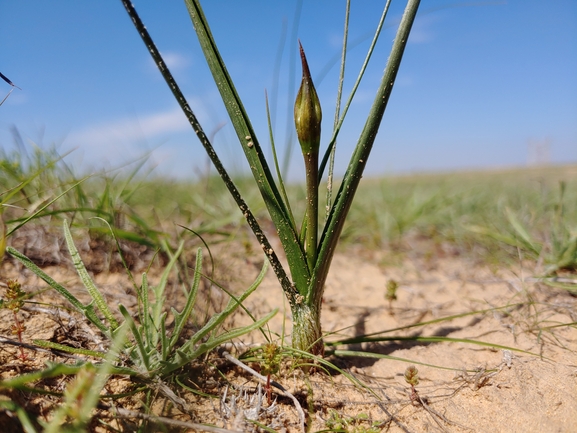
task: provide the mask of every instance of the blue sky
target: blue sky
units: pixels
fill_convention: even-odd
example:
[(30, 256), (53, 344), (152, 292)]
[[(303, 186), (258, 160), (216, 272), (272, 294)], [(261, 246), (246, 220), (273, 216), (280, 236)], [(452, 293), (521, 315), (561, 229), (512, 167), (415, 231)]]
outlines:
[[(369, 175), (396, 173), (526, 165), (535, 155), (535, 146), (549, 150), (541, 158), (556, 163), (577, 163), (577, 0), (451, 1), (423, 0), (367, 171)], [(0, 146), (6, 151), (14, 148), (12, 130), (17, 127), (25, 142), (45, 146), (56, 145), (61, 153), (75, 149), (67, 159), (79, 171), (119, 166), (151, 151), (150, 161), (159, 174), (186, 177), (204, 171), (207, 158), (134, 29), (119, 1), (0, 1), (0, 71), (19, 86), (0, 108)], [(297, 1), (257, 1), (209, 0), (203, 5), (221, 52), (263, 145), (268, 146), (264, 93), (266, 88), (273, 104), (275, 137), (281, 156), (294, 126), (290, 114), (300, 77), (295, 36), (302, 40), (323, 108), (323, 143), (328, 140), (333, 120), (339, 64), (332, 63), (341, 50), (345, 1), (341, 0), (304, 0), (295, 34)], [(245, 168), (234, 133), (203, 58), (183, 1), (135, 1), (135, 5), (208, 135), (224, 124), (214, 138), (215, 148), (234, 172)], [(405, 2), (393, 1), (388, 21), (362, 85), (338, 141), (337, 172), (343, 173), (378, 85)], [(345, 97), (353, 84), (385, 1), (352, 1)], [(302, 172), (299, 151), (295, 148), (290, 161), (291, 179), (298, 179)], [(11, 88), (0, 81), (0, 100)]]

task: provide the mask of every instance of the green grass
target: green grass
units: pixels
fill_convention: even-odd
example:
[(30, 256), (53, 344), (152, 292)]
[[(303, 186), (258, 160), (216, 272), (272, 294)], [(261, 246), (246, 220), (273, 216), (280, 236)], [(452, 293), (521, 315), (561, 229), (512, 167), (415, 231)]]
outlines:
[[(534, 277), (547, 277), (546, 282), (575, 290), (576, 264), (570, 253), (577, 225), (577, 166), (385, 177), (378, 179), (365, 179), (342, 236), (341, 252), (346, 254), (351, 247), (385, 251), (388, 266), (415, 254), (435, 261), (448, 256), (468, 257), (488, 266), (516, 265), (521, 258)], [(37, 227), (51, 227), (60, 231), (64, 220), (70, 218), (75, 228), (104, 226), (102, 219), (111, 225), (119, 243), (140, 245), (151, 250), (159, 249), (166, 256), (165, 273), (179, 264), (177, 247), (184, 237), (201, 246), (202, 240), (180, 227), (185, 226), (200, 234), (210, 247), (224, 241), (240, 246), (247, 237), (242, 216), (218, 179), (212, 178), (191, 182), (178, 182), (136, 174), (127, 178), (115, 174), (92, 176), (80, 183), (65, 167), (56, 154), (40, 156), (38, 163), (23, 167), (16, 177), (3, 171), (0, 186), (4, 199), (2, 216), (7, 228), (7, 245), (20, 234)], [(72, 353), (93, 357), (96, 361), (75, 366), (59, 364), (3, 384), (4, 389), (24, 389), (28, 392), (42, 392), (32, 384), (41, 378), (77, 377), (62, 395), (65, 404), (53, 419), (68, 419), (78, 412), (77, 432), (82, 430), (90, 420), (89, 412), (96, 402), (95, 394), (86, 391), (86, 380), (98, 377), (101, 383), (119, 368), (138, 378), (135, 389), (143, 391), (142, 384), (159, 378), (179, 393), (179, 367), (219, 343), (228, 341), (239, 333), (217, 334), (211, 343), (202, 339), (181, 340), (177, 337), (185, 327), (194, 299), (171, 314), (181, 318), (171, 330), (177, 336), (163, 340), (158, 330), (166, 326), (163, 286), (150, 287), (151, 299), (140, 297), (141, 309), (135, 312), (136, 322), (123, 306), (120, 314), (114, 305), (103, 315), (105, 322), (95, 318), (93, 308), (72, 298), (75, 308), (102, 329), (111, 345), (120, 323), (126, 323), (129, 341), (115, 343), (124, 360), (119, 364), (120, 355), (102, 362), (103, 353), (78, 350)], [(396, 335), (394, 330), (383, 330), (384, 334), (362, 337), (353, 343), (416, 340), (416, 338)], [(328, 343), (329, 352), (339, 356), (384, 357), (378, 354), (340, 350), (340, 346), (351, 344), (351, 339)], [(17, 414), (22, 425), (37, 425), (34, 416), (27, 414), (15, 403), (2, 402), (1, 406)], [(107, 309), (96, 288), (83, 273), (82, 278), (90, 289), (94, 307)], [(196, 287), (192, 280), (199, 275), (180, 267), (179, 278), (189, 287)], [(537, 335), (551, 334), (554, 330), (537, 322), (527, 331)], [(238, 179), (248, 196), (257, 204), (258, 196), (249, 182)], [(288, 186), (288, 197), (303, 197), (304, 185)], [(40, 207), (34, 197), (47, 197), (55, 191), (65, 194), (54, 202), (45, 198)], [(203, 323), (193, 320), (198, 333), (213, 323), (210, 314)], [(460, 340), (461, 343), (500, 348), (480, 340)], [(283, 347), (283, 357), (298, 357), (293, 349)], [(453, 339), (432, 337), (427, 340), (445, 344)], [(85, 393), (90, 404), (79, 401), (78, 393)], [(44, 209), (22, 225), (23, 220), (38, 211), (39, 207)], [(6, 155), (1, 164), (15, 165)], [(435, 323), (452, 320), (448, 317), (436, 319)], [(152, 405), (156, 397), (149, 395), (146, 400)], [(516, 299), (530, 307), (531, 300)], [(113, 247), (116, 241), (108, 234), (108, 241)], [(101, 229), (97, 235), (102, 237), (109, 229)], [(362, 423), (358, 418), (350, 418), (350, 423)], [(319, 360), (329, 370), (330, 362)], [(430, 323), (420, 323), (414, 326), (425, 327)], [(266, 216), (261, 206), (260, 217)]]
[[(576, 271), (577, 253), (570, 254), (577, 232), (577, 166), (507, 169), (486, 171), (392, 176), (365, 179), (341, 237), (344, 246), (353, 244), (389, 252), (391, 260), (408, 252), (431, 256), (465, 254), (486, 262), (518, 262), (520, 258), (534, 262), (537, 275)], [(172, 239), (186, 227), (217, 242), (239, 232), (243, 224), (243, 216), (218, 177), (210, 177), (195, 182), (174, 181), (140, 173), (136, 168), (131, 175), (99, 174), (87, 178), (74, 176), (56, 152), (35, 149), (27, 159), (22, 153), (0, 156), (0, 217), (6, 228), (7, 238), (11, 238), (25, 221), (59, 230), (64, 217), (72, 222), (73, 226), (92, 227), (94, 236), (107, 230), (94, 217), (105, 219), (120, 239), (145, 245), (150, 248), (159, 248), (164, 240)], [(266, 218), (266, 213), (257, 191), (248, 178), (240, 178), (236, 181), (259, 218)], [(303, 212), (304, 185), (286, 186), (289, 199), (298, 205), (293, 212)], [(428, 245), (422, 249), (414, 249), (419, 242)]]
[[(77, 357), (76, 364), (59, 361), (0, 382), (0, 388), (11, 395), (50, 395), (56, 403), (46, 418), (30, 414), (17, 402), (0, 400), (0, 407), (15, 414), (26, 431), (84, 431), (91, 425), (97, 403), (113, 414), (114, 400), (142, 393), (143, 412), (127, 416), (141, 421), (137, 427), (141, 432), (153, 427), (147, 422), (160, 421), (153, 407), (162, 395), (169, 414), (172, 406), (189, 413), (190, 408), (180, 393), (205, 393), (205, 389), (187, 381), (194, 367), (226, 374), (208, 362), (215, 349), (232, 342), (245, 333), (260, 328), (275, 312), (256, 318), (244, 306), (245, 299), (263, 281), (266, 265), (251, 286), (240, 293), (218, 284), (218, 274), (203, 265), (203, 250), (212, 258), (211, 249), (223, 241), (251, 256), (245, 223), (250, 226), (285, 292), (293, 316), (292, 349), (261, 329), (270, 344), (247, 352), (267, 376), (267, 396), (270, 400), (272, 375), (278, 374), (287, 358), (296, 366), (340, 373), (356, 386), (368, 390), (359, 380), (323, 357), (326, 345), (333, 356), (412, 360), (340, 347), (351, 344), (401, 342), (449, 344), (458, 343), (535, 356), (539, 354), (478, 339), (405, 335), (401, 332), (505, 308), (470, 311), (325, 344), (320, 324), (324, 285), (337, 244), (346, 255), (350, 247), (385, 250), (383, 265), (393, 265), (407, 257), (419, 256), (432, 261), (458, 256), (473, 258), (479, 263), (497, 268), (522, 262), (533, 279), (574, 291), (577, 266), (577, 168), (565, 167), (389, 177), (360, 181), (386, 107), (418, 6), (418, 0), (409, 0), (371, 111), (326, 219), (318, 215), (318, 184), (355, 91), (351, 93), (341, 112), (339, 91), (333, 132), (323, 138), (324, 156), (319, 155), (321, 112), (302, 49), (303, 81), (295, 107), (295, 125), (305, 160), (307, 176), (302, 186), (286, 186), (280, 175), (275, 179), (213, 39), (198, 0), (185, 1), (207, 61), (255, 178), (230, 179), (130, 2), (123, 1), (130, 17), (223, 180), (210, 177), (194, 182), (167, 181), (144, 172), (146, 158), (109, 172), (82, 177), (73, 171), (54, 150), (25, 149), (21, 144), (17, 153), (0, 155), (0, 254), (7, 252), (56, 292), (71, 313), (85, 322), (102, 341), (101, 348), (70, 347), (53, 341), (33, 340), (35, 347), (63, 351)], [(124, 268), (137, 301), (133, 309), (104, 297), (85, 265), (75, 243), (87, 236), (87, 245), (99, 245)], [(61, 262), (60, 242), (64, 239), (72, 262), (85, 289), (83, 300), (37, 264)], [(539, 307), (526, 292), (518, 296), (515, 305), (531, 311), (526, 332), (541, 336), (575, 323), (549, 323), (539, 318)], [(325, 427), (339, 431), (379, 431), (380, 424), (367, 423), (365, 414), (344, 417), (334, 413)], [(197, 315), (196, 300), (202, 284), (210, 292), (217, 287), (228, 296), (229, 302), (219, 310)], [(20, 309), (34, 301), (34, 294), (12, 290), (8, 301), (0, 300), (0, 307), (11, 309), (21, 339)], [(106, 394), (109, 404), (99, 395), (113, 374), (129, 376), (130, 386), (127, 394)], [(137, 277), (127, 256), (130, 250), (147, 251), (147, 270)], [(222, 323), (241, 307), (253, 322), (240, 328), (224, 328)], [(276, 235), (282, 246), (290, 277), (267, 238)], [(310, 417), (314, 417), (313, 386), (305, 376)], [(180, 291), (180, 305), (169, 304), (169, 287)], [(59, 388), (42, 385), (51, 380), (63, 380), (69, 383)], [(149, 269), (161, 275), (157, 284), (149, 284)], [(414, 362), (439, 369), (458, 370), (463, 366), (440, 366)], [(416, 375), (411, 383), (413, 403), (417, 402)], [(24, 365), (28, 360), (21, 345), (20, 360)], [(373, 39), (378, 38), (388, 5)], [(194, 260), (186, 257), (185, 250), (195, 251)], [(357, 84), (364, 74), (365, 63), (360, 69)], [(343, 46), (343, 69), (346, 50), (346, 37)], [(367, 52), (367, 63), (374, 46)]]
[[(377, 248), (400, 253), (409, 251), (424, 255), (468, 254), (483, 261), (515, 263), (520, 259), (534, 261), (536, 273), (550, 274), (552, 269), (556, 271), (576, 271), (577, 257), (569, 255), (577, 230), (577, 166), (560, 167), (516, 169), (390, 177), (382, 179), (369, 179), (362, 185), (358, 200), (353, 208), (343, 236), (345, 242), (362, 244), (370, 248)], [(428, 247), (422, 251), (413, 247), (426, 240)], [(567, 260), (563, 262), (563, 251), (567, 251)], [(558, 270), (551, 267), (561, 264)]]

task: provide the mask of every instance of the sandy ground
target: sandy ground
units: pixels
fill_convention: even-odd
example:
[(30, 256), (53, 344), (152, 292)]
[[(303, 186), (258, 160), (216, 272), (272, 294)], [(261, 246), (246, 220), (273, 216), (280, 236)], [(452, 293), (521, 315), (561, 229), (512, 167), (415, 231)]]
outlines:
[[(430, 261), (407, 258), (398, 266), (385, 266), (382, 253), (350, 249), (345, 254), (336, 254), (326, 288), (322, 321), (327, 343), (369, 333), (390, 338), (386, 341), (341, 345), (338, 350), (377, 353), (381, 358), (330, 355), (327, 359), (351, 375), (316, 373), (309, 376), (288, 364), (273, 378), (294, 395), (308, 414), (307, 425), (308, 431), (392, 432), (577, 432), (577, 298), (566, 291), (529, 280), (533, 273), (526, 267), (491, 269), (464, 258), (453, 257)], [(293, 400), (275, 393), (277, 400), (270, 408), (265, 400), (258, 404), (259, 391), (256, 379), (216, 355), (211, 356), (210, 367), (197, 375), (195, 380), (204, 391), (217, 397), (212, 399), (191, 394), (182, 396), (190, 404), (185, 408), (159, 406), (158, 413), (178, 420), (210, 424), (236, 431), (263, 431), (244, 418), (251, 418), (277, 431), (295, 432), (301, 429)], [(273, 273), (269, 270), (264, 282), (245, 304), (254, 316), (261, 317), (276, 307), (281, 311), (268, 323), (270, 336), (282, 335), (284, 324), (287, 344), (290, 338), (290, 311)], [(28, 343), (34, 338), (54, 339), (60, 325), (37, 305), (20, 312), (27, 327), (22, 339)], [(0, 343), (0, 374), (3, 379), (40, 368), (49, 357), (35, 352), (25, 363), (16, 357), (16, 347)], [(111, 302), (134, 307), (134, 299), (122, 274), (99, 273), (95, 279)], [(240, 286), (256, 276), (260, 259), (249, 259), (237, 254), (231, 260), (219, 259), (217, 265), (228, 263), (230, 280)], [(5, 261), (0, 274), (1, 279), (18, 276), (28, 290), (44, 286), (11, 261)], [(83, 291), (70, 269), (57, 266), (46, 271), (79, 294)], [(40, 402), (21, 393), (17, 394), (1, 392), (33, 411), (54, 405), (54, 398)], [(429, 336), (477, 340), (494, 346), (462, 342), (403, 340), (398, 338)], [(417, 366), (419, 379), (415, 395), (404, 379), (404, 373), (409, 364)], [(262, 341), (262, 334), (254, 333), (234, 342), (239, 356), (243, 348)], [(10, 338), (11, 312), (0, 309), (0, 335)], [(391, 280), (398, 282), (397, 299), (391, 303), (385, 299), (386, 283)], [(247, 323), (247, 315), (239, 311), (230, 327)], [(54, 292), (47, 292), (35, 298), (55, 305)], [(8, 427), (14, 418), (4, 411), (0, 417), (0, 426)], [(138, 408), (138, 401), (120, 400), (118, 404), (130, 409)], [(476, 313), (448, 320), (435, 320), (471, 312)], [(123, 388), (110, 383), (107, 390)], [(130, 431), (130, 424), (122, 424), (123, 431)], [(423, 322), (433, 322), (425, 326), (410, 326)], [(362, 383), (363, 387), (352, 383), (351, 377)], [(78, 330), (75, 339), (83, 339)], [(178, 305), (176, 296), (171, 302)]]
[[(402, 266), (387, 269), (379, 265), (379, 253), (351, 253), (347, 255), (336, 255), (326, 287), (322, 320), (324, 332), (331, 334), (326, 341), (339, 340), (344, 337), (377, 333), (385, 337), (435, 336), (474, 340), (517, 349), (518, 351), (459, 342), (390, 341), (339, 346), (346, 350), (367, 351), (392, 357), (388, 359), (339, 358), (354, 375), (373, 388), (386, 407), (386, 411), (378, 405), (366, 410), (372, 420), (389, 421), (382, 431), (577, 432), (577, 330), (573, 327), (547, 328), (558, 324), (575, 322), (577, 299), (565, 291), (540, 284), (523, 282), (530, 274), (529, 270), (489, 270), (462, 259), (444, 259), (432, 265), (406, 259)], [(251, 311), (280, 308), (290, 320), (278, 285), (271, 274), (252, 300)], [(338, 403), (338, 412), (352, 416), (360, 412), (357, 407), (375, 399), (355, 391), (348, 392), (339, 391), (332, 404)], [(409, 387), (404, 380), (404, 370), (412, 363), (418, 367), (420, 383), (415, 389), (426, 404), (411, 404)], [(382, 333), (386, 331), (459, 314), (505, 306), (509, 307), (422, 326)], [(396, 301), (391, 304), (384, 298), (388, 279), (394, 279), (399, 285)], [(270, 325), (278, 333), (282, 328), (282, 315), (277, 315)], [(318, 421), (327, 416), (320, 411)]]

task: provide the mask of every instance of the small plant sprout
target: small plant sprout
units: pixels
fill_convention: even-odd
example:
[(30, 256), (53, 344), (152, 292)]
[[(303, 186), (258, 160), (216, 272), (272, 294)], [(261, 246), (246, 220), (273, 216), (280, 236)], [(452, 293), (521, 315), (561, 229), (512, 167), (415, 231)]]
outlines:
[(262, 374), (267, 377), (266, 389), (267, 395), (267, 402), (270, 407), (272, 402), (271, 397), (271, 375), (275, 374), (279, 371), (281, 359), (281, 349), (279, 345), (272, 343), (263, 345), (263, 357), (261, 370)]
[(355, 416), (346, 416), (333, 409), (329, 410), (329, 418), (325, 420), (325, 424), (328, 429), (327, 431), (354, 433), (379, 433), (382, 429), (382, 423), (378, 421), (371, 421), (369, 415), (365, 413), (360, 413)]
[(391, 279), (387, 281), (386, 285), (386, 289), (385, 298), (389, 303), (389, 311), (392, 315), (392, 305), (393, 301), (397, 300), (397, 294), (398, 284), (395, 280)]
[[(262, 326), (275, 314), (276, 310), (247, 326), (226, 331), (221, 330), (222, 324), (260, 284), (268, 268), (268, 262), (265, 262), (259, 275), (253, 284), (239, 296), (231, 298), (226, 306), (219, 312), (210, 317), (206, 323), (190, 337), (183, 339), (187, 324), (193, 313), (201, 281), (202, 257), (202, 249), (197, 249), (194, 274), (189, 282), (190, 286), (182, 310), (171, 309), (170, 313), (174, 319), (172, 327), (168, 330), (167, 321), (168, 313), (163, 310), (169, 277), (172, 272), (178, 272), (178, 262), (184, 250), (183, 239), (174, 251), (167, 246), (165, 250), (170, 259), (164, 271), (160, 283), (154, 286), (149, 285), (147, 273), (143, 273), (141, 286), (138, 290), (141, 306), (135, 314), (130, 312), (124, 305), (118, 304), (118, 311), (123, 319), (117, 320), (104, 296), (90, 276), (74, 243), (67, 221), (63, 222), (64, 236), (76, 271), (92, 300), (85, 305), (67, 289), (53, 279), (37, 266), (27, 257), (11, 247), (6, 248), (9, 253), (66, 299), (71, 306), (97, 328), (110, 340), (114, 342), (120, 328), (124, 325), (127, 330), (130, 340), (119, 349), (130, 358), (132, 372), (148, 378), (163, 378), (218, 346)], [(68, 349), (63, 345), (55, 345), (51, 342), (35, 340), (36, 344), (68, 351), (72, 353), (79, 353), (73, 348)], [(19, 284), (11, 282), (12, 292), (12, 299), (18, 297)], [(12, 303), (12, 310), (17, 309), (22, 304)], [(93, 352), (92, 356), (102, 357), (102, 352)]]
[[(18, 336), (18, 340), (22, 345), (22, 334), (26, 328), (20, 321), (17, 314), (24, 304), (23, 300), (26, 294), (21, 288), (21, 284), (16, 280), (11, 279), (7, 281), (6, 300), (0, 300), (0, 306), (8, 309), (12, 311), (15, 324), (10, 328), (13, 334)], [(25, 360), (27, 357), (21, 345), (20, 348), (20, 359)]]
[(415, 387), (419, 383), (418, 370), (414, 365), (410, 365), (412, 366), (407, 367), (404, 374), (405, 381), (411, 386), (411, 400), (413, 404), (417, 404), (420, 400), (420, 399), (416, 390)]

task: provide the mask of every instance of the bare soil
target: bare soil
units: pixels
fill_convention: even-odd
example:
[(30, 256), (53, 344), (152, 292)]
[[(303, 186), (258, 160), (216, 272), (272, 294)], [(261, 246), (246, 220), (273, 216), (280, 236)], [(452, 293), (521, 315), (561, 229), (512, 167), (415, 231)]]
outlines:
[[(327, 343), (368, 334), (389, 340), (339, 345), (337, 350), (355, 352), (357, 356), (329, 353), (335, 347), (327, 345), (327, 359), (343, 371), (319, 369), (305, 373), (288, 358), (274, 379), (296, 397), (306, 414), (307, 431), (393, 432), (577, 432), (577, 298), (565, 289), (555, 288), (531, 279), (535, 271), (523, 262), (515, 266), (490, 267), (467, 258), (452, 255), (434, 259), (407, 256), (395, 266), (387, 265), (385, 253), (350, 247), (335, 256), (325, 293), (322, 321)], [(196, 394), (169, 383), (179, 398), (172, 401), (159, 393), (151, 408), (153, 414), (179, 421), (208, 424), (233, 431), (266, 431), (259, 425), (286, 432), (302, 431), (294, 401), (274, 390), (270, 407), (256, 379), (221, 356), (224, 349), (236, 356), (265, 341), (262, 333), (255, 332), (181, 371), (179, 381), (204, 395)], [(57, 306), (66, 303), (51, 289), (35, 296), (18, 314), (26, 326), (22, 342), (32, 344), (32, 339), (44, 339), (98, 350), (99, 337), (82, 319)], [(265, 332), (279, 344), (290, 345), (291, 312), (273, 272), (269, 271), (263, 283), (244, 305), (257, 319), (277, 307), (280, 311), (269, 323)], [(18, 339), (11, 333), (12, 311), (0, 310), (0, 376), (2, 380), (44, 368), (46, 360), (75, 363), (57, 354), (24, 349), (27, 359), (19, 359), (20, 348), (5, 341)], [(215, 252), (219, 283), (237, 292), (257, 276), (262, 259), (248, 247), (227, 245)], [(100, 265), (94, 278), (112, 306), (122, 303), (129, 309), (136, 308), (134, 293), (124, 271), (107, 271), (87, 242), (80, 254)], [(0, 389), (0, 398), (14, 400), (32, 414), (45, 418), (61, 400), (58, 396)], [(87, 298), (67, 259), (55, 252), (45, 271), (86, 302)], [(103, 407), (98, 411), (90, 428), (94, 431), (134, 431), (142, 420), (121, 416)], [(12, 259), (5, 259), (0, 270), (0, 284), (17, 277), (29, 294), (47, 286)], [(142, 392), (105, 403), (128, 411), (146, 413)], [(220, 290), (207, 284), (198, 310), (217, 309), (227, 300)], [(126, 393), (137, 385), (127, 377), (112, 377), (103, 393)], [(12, 412), (0, 411), (0, 431), (23, 431)], [(34, 386), (50, 391), (63, 392), (67, 379), (39, 381)], [(412, 392), (403, 375), (410, 364), (418, 368), (419, 383)], [(240, 326), (251, 321), (246, 313), (240, 310), (226, 327)], [(387, 281), (398, 283), (397, 300), (385, 299)], [(147, 431), (195, 431), (183, 427), (151, 425)], [(179, 291), (176, 281), (168, 301), (179, 310)], [(160, 265), (151, 271), (151, 282), (157, 281)], [(442, 337), (437, 342), (423, 339), (432, 336)], [(134, 259), (135, 275), (142, 270)], [(464, 339), (491, 344), (473, 344)], [(411, 326), (424, 322), (432, 322), (425, 326)], [(462, 315), (451, 320), (439, 319)]]

